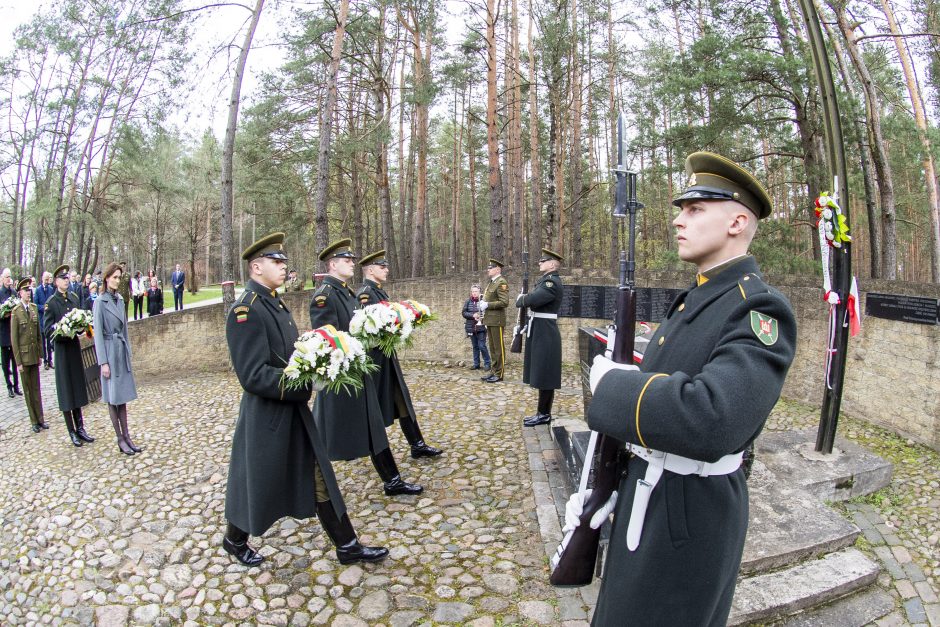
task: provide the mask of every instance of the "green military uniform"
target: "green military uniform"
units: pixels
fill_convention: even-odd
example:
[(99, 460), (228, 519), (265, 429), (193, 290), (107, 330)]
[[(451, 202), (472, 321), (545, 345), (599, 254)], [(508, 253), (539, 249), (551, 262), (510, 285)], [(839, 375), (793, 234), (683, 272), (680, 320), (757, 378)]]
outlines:
[(285, 292), (302, 291), (305, 283), (304, 279), (298, 276), (292, 279), (288, 279), (285, 284)]
[[(40, 386), (39, 366), (42, 356), (42, 340), (40, 328), (40, 318), (38, 307), (32, 302), (25, 304), (21, 302), (11, 313), (11, 332), (12, 346), (16, 361), (22, 368), (21, 380), (32, 427), (36, 433), (45, 426)], [(23, 279), (18, 286), (18, 292), (29, 286), (29, 279)]]
[[(483, 301), (487, 303), (487, 307), (483, 315), (482, 321), (487, 329), (489, 350), (491, 357), (491, 366), (490, 376), (501, 380), (504, 375), (506, 351), (505, 347), (504, 330), (506, 323), (506, 309), (510, 302), (508, 281), (501, 275), (490, 280), (482, 295)], [(502, 263), (495, 259), (490, 259), (490, 263), (503, 267)]]
[[(780, 394), (796, 346), (796, 321), (786, 297), (763, 281), (753, 258), (746, 255), (731, 259), (699, 276), (696, 284), (678, 295), (650, 342), (639, 370), (612, 369), (597, 383), (587, 417), (590, 428), (627, 443), (633, 455), (620, 482), (605, 572), (592, 625), (624, 625), (626, 616), (648, 625), (725, 625), (730, 610), (747, 529), (749, 499), (740, 454), (757, 438)], [(737, 200), (760, 218), (770, 213), (770, 199), (750, 174), (720, 157), (698, 153), (687, 160), (691, 183), (675, 203), (697, 200)], [(645, 511), (634, 503), (638, 490), (649, 496)]]
[[(375, 384), (385, 426), (389, 427), (397, 420), (411, 448), (412, 458), (433, 457), (441, 454), (441, 450), (426, 444), (420, 429), (408, 387), (397, 355), (387, 356), (377, 347), (368, 352), (370, 357), (380, 368), (370, 376)], [(381, 283), (365, 278), (364, 282), (356, 294), (360, 307), (391, 300)], [(359, 264), (364, 268), (371, 264), (387, 266), (384, 249), (361, 258)]]

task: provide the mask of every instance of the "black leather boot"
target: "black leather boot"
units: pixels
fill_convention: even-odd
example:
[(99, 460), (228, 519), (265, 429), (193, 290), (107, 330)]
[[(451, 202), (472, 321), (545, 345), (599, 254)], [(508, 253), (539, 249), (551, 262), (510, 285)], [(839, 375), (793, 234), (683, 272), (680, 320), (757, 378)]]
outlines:
[(388, 556), (389, 550), (383, 547), (371, 547), (360, 544), (347, 514), (337, 517), (336, 513), (331, 501), (317, 502), (317, 514), (324, 530), (336, 547), (336, 554), (340, 563), (345, 565), (360, 562), (375, 562), (383, 560)]
[(134, 455), (135, 451), (133, 451), (126, 441), (121, 428), (120, 417), (120, 411), (118, 407), (114, 405), (108, 404), (109, 417), (117, 437), (117, 444), (121, 453), (128, 455)]
[(73, 422), (72, 411), (65, 411), (63, 414), (69, 437), (73, 445), (80, 448), (83, 444), (82, 440), (77, 436)]
[(131, 450), (135, 453), (140, 453), (143, 449), (135, 444), (131, 438), (127, 423), (127, 405), (125, 403), (119, 407), (119, 421), (122, 433), (125, 441)]
[(75, 432), (80, 439), (86, 442), (91, 443), (96, 440), (85, 431), (81, 409), (80, 408), (72, 411), (73, 418), (75, 425)]
[(247, 542), (249, 534), (228, 522), (226, 533), (222, 545), (225, 551), (234, 557), (242, 564), (249, 567), (255, 567), (261, 564), (264, 558), (253, 549)]
[(419, 426), (415, 420), (409, 415), (398, 419), (402, 431), (411, 447), (411, 454), (412, 458), (431, 457), (442, 455), (442, 450), (428, 445), (424, 442)]
[(382, 451), (371, 456), (374, 465), (377, 471), (384, 483), (384, 493), (389, 496), (396, 495), (416, 495), (423, 492), (423, 487), (403, 481), (398, 470), (396, 463), (390, 449), (387, 448)]

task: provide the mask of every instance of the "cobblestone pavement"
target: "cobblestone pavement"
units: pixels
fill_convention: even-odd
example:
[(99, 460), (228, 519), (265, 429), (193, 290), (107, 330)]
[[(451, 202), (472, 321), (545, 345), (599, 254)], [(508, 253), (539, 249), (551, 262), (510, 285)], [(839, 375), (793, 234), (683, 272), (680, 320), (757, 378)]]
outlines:
[(71, 447), (59, 416), (50, 414), (51, 430), (35, 435), (24, 418), (0, 433), (0, 624), (193, 624), (355, 625), (470, 624), (474, 625), (557, 624), (559, 597), (548, 583), (521, 423), (524, 408), (534, 407), (535, 392), (520, 384), (485, 385), (469, 370), (405, 364), (427, 441), (447, 450), (437, 460), (411, 460), (398, 427), (388, 430), (404, 478), (426, 486), (420, 497), (384, 497), (377, 474), (366, 459), (334, 464), (354, 523), (363, 542), (389, 546), (392, 556), (383, 564), (341, 567), (316, 520), (284, 519), (255, 543), (267, 557), (261, 568), (250, 570), (236, 564), (221, 549), (225, 478), (240, 390), (233, 375), (226, 373), (142, 384), (139, 400), (129, 405), (129, 427), (145, 452), (129, 458), (119, 453), (103, 404), (86, 409), (86, 427), (98, 441), (80, 448)]
[[(86, 426), (99, 441), (79, 449), (69, 445), (48, 372), (43, 381), (50, 431), (32, 434), (21, 399), (0, 402), (0, 624), (162, 624), (503, 625), (518, 624), (587, 625), (598, 586), (558, 591), (547, 584), (547, 556), (560, 536), (557, 514), (564, 502), (564, 489), (550, 480), (554, 458), (547, 428), (521, 429), (520, 418), (535, 407), (535, 391), (518, 383), (518, 367), (509, 369), (506, 384), (484, 385), (465, 367), (408, 363), (404, 367), (427, 440), (447, 450), (437, 460), (411, 460), (398, 427), (388, 430), (404, 479), (424, 484), (426, 492), (418, 497), (384, 497), (377, 474), (366, 459), (334, 464), (352, 519), (364, 542), (389, 546), (392, 556), (382, 564), (341, 567), (317, 522), (285, 519), (254, 543), (268, 558), (260, 569), (245, 569), (221, 551), (225, 478), (240, 389), (232, 374), (199, 375), (183, 381), (159, 381), (140, 386), (140, 399), (129, 405), (131, 431), (146, 451), (132, 458), (119, 454), (103, 404), (86, 409)], [(882, 624), (940, 624), (937, 601), (940, 455), (865, 424), (843, 417), (839, 431), (896, 463), (892, 487), (841, 508), (865, 531), (862, 546), (886, 568), (878, 582), (897, 598), (897, 608)], [(802, 428), (816, 424), (816, 411), (805, 405), (780, 402), (767, 428)], [(566, 370), (564, 385), (556, 400), (556, 415), (575, 421), (583, 412), (574, 369)]]

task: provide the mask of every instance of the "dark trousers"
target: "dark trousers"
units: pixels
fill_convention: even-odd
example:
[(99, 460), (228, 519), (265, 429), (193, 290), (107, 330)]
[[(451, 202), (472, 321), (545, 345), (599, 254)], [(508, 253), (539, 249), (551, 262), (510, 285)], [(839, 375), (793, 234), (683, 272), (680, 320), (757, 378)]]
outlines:
[(174, 310), (183, 310), (183, 293), (184, 289), (182, 285), (179, 288), (175, 287), (173, 288), (174, 298)]
[(19, 389), (19, 376), (17, 366), (12, 347), (8, 346), (4, 346), (0, 348), (0, 363), (2, 363), (2, 368), (5, 381), (8, 390)]
[(487, 348), (487, 335), (484, 331), (483, 333), (473, 333), (469, 335), (473, 351), (473, 363), (475, 367), (479, 367), (481, 354), (483, 359), (483, 367), (488, 370), (490, 367), (490, 354)]
[(134, 311), (134, 315), (133, 319), (136, 320), (144, 317), (144, 294), (133, 296)]
[(30, 421), (32, 425), (42, 424), (44, 422), (43, 409), (40, 387), (40, 382), (39, 365), (33, 365), (23, 366), (22, 375), (22, 379), (24, 398), (28, 409)]
[(43, 356), (43, 360), (46, 365), (51, 365), (53, 362), (53, 342), (51, 338), (47, 336), (44, 330), (41, 334), (41, 343)]

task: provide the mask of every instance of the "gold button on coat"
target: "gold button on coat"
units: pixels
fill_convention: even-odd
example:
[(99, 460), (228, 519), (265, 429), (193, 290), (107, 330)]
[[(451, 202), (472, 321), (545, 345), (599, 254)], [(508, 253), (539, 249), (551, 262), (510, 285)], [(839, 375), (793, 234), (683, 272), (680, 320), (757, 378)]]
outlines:
[(678, 311), (682, 312), (685, 308), (685, 303), (681, 303), (678, 307)]
[(661, 336), (658, 341), (658, 345), (660, 345), (660, 346), (664, 343), (665, 339), (665, 337), (663, 336)]

